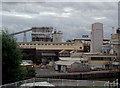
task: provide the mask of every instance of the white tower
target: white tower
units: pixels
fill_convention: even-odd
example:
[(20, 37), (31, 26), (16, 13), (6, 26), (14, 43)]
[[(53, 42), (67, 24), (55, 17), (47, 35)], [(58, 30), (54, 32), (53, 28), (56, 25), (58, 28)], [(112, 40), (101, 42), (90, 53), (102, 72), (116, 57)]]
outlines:
[(93, 24), (92, 25), (91, 39), (91, 53), (101, 52), (102, 50), (103, 41), (104, 37), (103, 32), (103, 24), (101, 23), (95, 23)]

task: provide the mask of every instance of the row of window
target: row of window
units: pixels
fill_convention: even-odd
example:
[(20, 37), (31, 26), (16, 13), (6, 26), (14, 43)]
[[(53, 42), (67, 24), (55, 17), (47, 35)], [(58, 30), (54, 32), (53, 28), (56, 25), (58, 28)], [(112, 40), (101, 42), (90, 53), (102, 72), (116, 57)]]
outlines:
[(75, 45), (73, 44), (18, 44), (21, 45)]
[(111, 60), (111, 57), (91, 57), (91, 60)]

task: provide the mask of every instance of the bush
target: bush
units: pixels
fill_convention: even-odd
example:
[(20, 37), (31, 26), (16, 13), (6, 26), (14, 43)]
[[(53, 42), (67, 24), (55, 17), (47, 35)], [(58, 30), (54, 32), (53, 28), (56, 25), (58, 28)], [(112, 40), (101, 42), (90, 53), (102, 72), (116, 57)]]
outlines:
[(26, 76), (32, 78), (30, 77), (35, 77), (36, 73), (34, 68), (26, 68), (27, 74)]

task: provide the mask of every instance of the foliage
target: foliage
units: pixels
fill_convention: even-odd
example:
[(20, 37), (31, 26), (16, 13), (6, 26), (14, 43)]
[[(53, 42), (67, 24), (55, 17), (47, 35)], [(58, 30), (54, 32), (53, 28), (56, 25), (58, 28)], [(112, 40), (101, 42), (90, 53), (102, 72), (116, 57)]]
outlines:
[(25, 69), (27, 70), (27, 77), (35, 77), (36, 73), (34, 68), (29, 68)]
[(19, 49), (17, 44), (16, 41), (16, 40), (13, 35), (8, 34), (8, 31), (4, 30), (2, 32), (2, 84), (5, 84), (15, 82), (21, 80), (23, 80), (25, 76), (25, 72), (26, 73), (22, 68), (20, 65), (22, 60), (22, 55), (20, 49)]

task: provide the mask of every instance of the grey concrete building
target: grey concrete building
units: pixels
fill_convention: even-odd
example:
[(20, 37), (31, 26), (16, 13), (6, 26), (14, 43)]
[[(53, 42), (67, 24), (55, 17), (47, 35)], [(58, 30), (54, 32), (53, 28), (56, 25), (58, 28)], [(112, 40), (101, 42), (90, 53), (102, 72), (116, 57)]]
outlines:
[(53, 36), (53, 42), (58, 42), (56, 43), (61, 42), (62, 42), (62, 32), (60, 31), (56, 32), (58, 31), (54, 31)]

